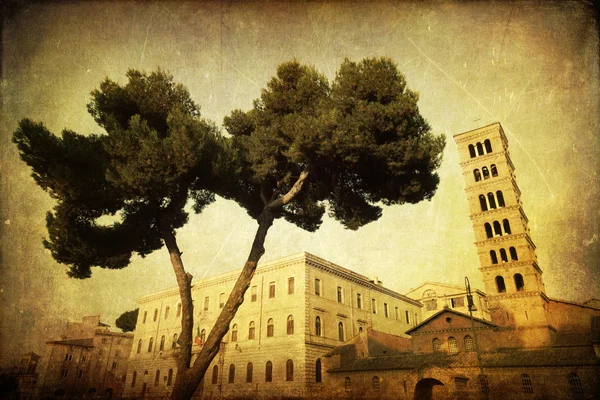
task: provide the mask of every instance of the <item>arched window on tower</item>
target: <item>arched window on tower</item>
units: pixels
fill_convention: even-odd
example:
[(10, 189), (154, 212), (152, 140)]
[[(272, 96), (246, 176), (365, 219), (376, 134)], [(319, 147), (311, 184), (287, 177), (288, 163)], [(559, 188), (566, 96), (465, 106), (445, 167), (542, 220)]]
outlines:
[(510, 247), (509, 250), (511, 257), (512, 260), (518, 260), (517, 252), (515, 247)]
[(479, 182), (482, 178), (479, 169), (476, 169), (473, 171), (475, 182)]
[(502, 262), (508, 262), (508, 258), (506, 250), (503, 248), (501, 249), (500, 250), (500, 257)]
[(493, 237), (493, 234), (491, 225), (489, 223), (485, 223), (484, 228), (485, 226), (486, 236), (488, 239)]
[(498, 175), (498, 173), (497, 168), (495, 164), (492, 164), (490, 167), (492, 177), (497, 177)]
[(492, 148), (491, 141), (488, 139), (487, 138), (484, 142), (486, 153), (490, 153), (492, 152)]
[(495, 279), (498, 293), (504, 293), (506, 292), (506, 288), (504, 280), (505, 279), (501, 276), (497, 276)]
[(498, 221), (494, 221), (493, 224), (494, 228), (494, 232), (495, 236), (502, 236), (502, 231), (500, 223)]
[(496, 197), (498, 201), (498, 207), (505, 207), (505, 202), (504, 200), (502, 191), (498, 190), (496, 193)]
[(497, 256), (495, 250), (490, 250), (490, 256), (492, 265), (493, 264), (498, 264), (498, 261)]
[(504, 232), (507, 234), (511, 234), (511, 230), (509, 221), (507, 220), (509, 219), (504, 219), (503, 222)]
[(482, 194), (483, 195), (479, 195), (479, 199), (482, 212), (487, 211), (488, 209), (486, 199), (484, 195)]
[(522, 275), (518, 273), (514, 275), (514, 279), (515, 285), (517, 291), (523, 291), (524, 289), (524, 280)]
[(473, 144), (471, 144), (468, 146), (470, 157), (472, 158), (476, 157), (476, 155), (475, 148)]
[(484, 151), (483, 146), (481, 142), (477, 142), (476, 144), (477, 154), (479, 156), (484, 155)]
[(484, 166), (483, 168), (482, 166), (482, 171), (483, 179), (486, 180), (484, 179), (489, 179), (489, 177), (490, 177), (488, 168)]
[(315, 335), (317, 336), (321, 336), (321, 321), (320, 316), (316, 316), (315, 321)]
[(489, 203), (490, 205), (490, 209), (494, 209), (498, 208), (496, 206), (495, 198), (493, 193), (489, 192), (487, 196), (488, 196)]

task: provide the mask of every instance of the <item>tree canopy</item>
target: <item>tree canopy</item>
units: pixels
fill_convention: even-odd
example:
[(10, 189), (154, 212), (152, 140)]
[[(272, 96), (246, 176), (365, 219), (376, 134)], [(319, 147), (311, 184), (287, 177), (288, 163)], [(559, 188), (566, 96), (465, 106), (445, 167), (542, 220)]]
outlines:
[(139, 307), (137, 309), (125, 312), (118, 317), (115, 321), (115, 325), (119, 328), (124, 332), (130, 332), (134, 331), (136, 326), (139, 312)]
[[(332, 83), (312, 67), (293, 61), (281, 64), (277, 70), (277, 75), (271, 79), (249, 111), (234, 110), (224, 121), (224, 125), (233, 137), (233, 146), (239, 151), (246, 180), (253, 183), (256, 191), (260, 191), (263, 199), (275, 197), (290, 190), (302, 171), (309, 171), (308, 183), (292, 202), (285, 204), (280, 215), (303, 229), (311, 231), (318, 229), (326, 208), (330, 215), (348, 228), (355, 229), (380, 217), (382, 204), (388, 205), (418, 202), (433, 197), (439, 181), (436, 171), (440, 164), (446, 138), (432, 134), (430, 127), (421, 115), (417, 106), (418, 94), (406, 87), (405, 78), (389, 58), (365, 59), (358, 63), (345, 60)], [(240, 203), (255, 215), (261, 205), (241, 199)]]

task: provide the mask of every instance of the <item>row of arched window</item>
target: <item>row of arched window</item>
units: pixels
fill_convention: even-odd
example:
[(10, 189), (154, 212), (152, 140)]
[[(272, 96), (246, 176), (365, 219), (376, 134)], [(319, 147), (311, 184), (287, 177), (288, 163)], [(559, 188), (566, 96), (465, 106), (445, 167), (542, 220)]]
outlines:
[[(154, 338), (152, 337), (151, 336), (148, 342), (147, 352), (152, 352), (154, 348)], [(178, 336), (176, 332), (172, 337), (171, 348), (172, 349), (176, 348), (177, 344)], [(166, 337), (163, 335), (161, 338), (159, 346), (159, 351), (161, 351), (165, 350), (165, 345)], [(142, 352), (143, 346), (143, 339), (139, 339), (137, 348), (137, 352), (138, 354)]]
[(482, 212), (503, 207), (505, 207), (505, 203), (502, 191), (499, 190), (494, 193), (492, 192), (487, 193), (487, 196), (483, 194), (479, 195), (480, 206)]
[[(169, 369), (168, 374), (167, 372), (166, 386), (171, 386), (173, 383), (173, 369)], [(160, 370), (157, 370), (155, 374), (154, 385), (155, 386), (159, 386), (160, 382), (160, 378), (161, 374)], [(131, 386), (131, 387), (135, 387), (137, 379), (137, 371), (134, 371), (132, 375)], [(147, 369), (144, 373), (145, 377), (149, 374)]]
[(486, 222), (484, 225), (487, 239), (491, 238), (511, 234), (511, 230), (510, 223), (507, 219), (503, 219), (502, 224), (498, 221), (494, 221), (492, 224)]
[[(514, 284), (517, 291), (523, 291), (525, 290), (524, 285), (524, 280), (523, 276), (519, 273), (517, 273), (513, 275)], [(504, 279), (502, 276), (496, 276), (495, 280), (497, 288), (498, 293), (505, 293), (506, 291), (506, 287)]]
[(487, 166), (483, 166), (480, 171), (478, 168), (477, 168), (473, 170), (473, 174), (474, 176), (475, 182), (478, 182), (482, 180), (486, 180), (490, 178), (491, 177), (496, 177), (498, 176), (498, 172), (497, 168), (495, 164), (491, 164), (489, 170)]
[[(315, 320), (315, 335), (318, 336), (322, 336), (324, 335), (323, 331), (321, 317), (316, 315)], [(341, 341), (345, 341), (345, 332), (344, 325), (342, 321), (338, 321), (338, 339)], [(360, 327), (359, 330), (362, 331), (362, 327)]]
[[(156, 322), (158, 318), (159, 313), (159, 309), (155, 308), (153, 316), (153, 322)], [(180, 317), (181, 315), (182, 306), (180, 302), (177, 306), (176, 317)], [(170, 306), (166, 306), (165, 308), (164, 319), (168, 319), (170, 312)], [(144, 311), (142, 318), (142, 323), (146, 323), (147, 319), (148, 313), (147, 311)]]
[[(451, 354), (455, 354), (459, 352), (458, 344), (456, 338), (452, 336), (448, 338), (448, 352)], [(463, 339), (465, 351), (475, 351), (474, 340), (470, 335), (466, 335)], [(432, 348), (433, 352), (441, 352), (441, 346), (442, 344), (440, 338), (434, 338), (432, 341)]]
[(492, 147), (491, 143), (489, 139), (485, 139), (483, 143), (479, 142), (478, 141), (475, 145), (471, 144), (468, 146), (470, 157), (472, 158), (486, 154), (491, 153), (492, 151)]
[[(285, 381), (289, 382), (294, 381), (294, 360), (288, 359), (285, 365)], [(246, 366), (246, 372), (245, 383), (252, 383), (254, 379), (254, 366), (252, 362), (248, 362)], [(265, 382), (273, 382), (273, 364), (271, 361), (267, 361), (265, 365)], [(236, 368), (235, 364), (230, 364), (228, 372), (228, 383), (236, 383)], [(317, 359), (315, 363), (315, 382), (319, 383), (322, 381), (321, 368), (321, 360)], [(211, 384), (219, 384), (219, 369), (218, 365), (214, 365), (212, 369)]]
[[(509, 246), (509, 253), (507, 253), (506, 249), (503, 248), (499, 249), (498, 253), (499, 253), (501, 262), (509, 262), (508, 258), (508, 254), (510, 254), (510, 257), (511, 261), (517, 261), (518, 259), (516, 248), (511, 246), (510, 248)], [(490, 255), (491, 263), (494, 264), (498, 264), (499, 262), (498, 255), (496, 251), (494, 250), (490, 250)]]

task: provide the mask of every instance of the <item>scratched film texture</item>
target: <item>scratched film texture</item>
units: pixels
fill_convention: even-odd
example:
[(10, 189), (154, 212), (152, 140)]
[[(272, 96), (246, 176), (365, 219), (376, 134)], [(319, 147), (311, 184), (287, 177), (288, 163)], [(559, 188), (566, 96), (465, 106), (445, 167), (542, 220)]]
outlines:
[[(331, 78), (344, 58), (391, 56), (406, 76), (409, 87), (420, 92), (420, 108), (435, 132), (447, 134), (448, 142), (440, 172), (441, 183), (433, 201), (385, 209), (381, 220), (352, 233), (328, 219), (317, 233), (309, 234), (278, 220), (268, 236), (264, 261), (305, 250), (365, 275), (382, 279), (385, 286), (403, 293), (427, 279), (460, 285), (467, 274), (476, 287), (483, 288), (459, 161), (452, 135), (499, 121), (507, 133), (518, 182), (548, 292), (551, 297), (579, 301), (600, 296), (599, 242), (599, 104), (598, 36), (593, 13), (583, 2), (434, 2), (169, 2), (23, 2), (5, 21), (2, 39), (2, 129), (0, 137), (0, 235), (1, 239), (0, 302), (0, 363), (6, 365), (21, 352), (42, 352), (45, 341), (55, 337), (67, 320), (77, 320), (86, 315), (99, 315), (110, 325), (124, 311), (134, 309), (137, 297), (176, 284), (164, 249), (143, 260), (135, 256), (130, 267), (120, 271), (95, 270), (90, 280), (71, 280), (43, 247), (46, 212), (53, 204), (49, 196), (36, 186), (10, 139), (19, 119), (26, 117), (43, 122), (55, 134), (66, 128), (82, 133), (101, 132), (85, 109), (91, 91), (107, 76), (123, 83), (127, 68), (166, 69), (187, 86), (205, 116), (218, 124), (234, 108), (248, 109), (279, 63), (294, 58), (318, 68)], [(255, 224), (235, 203), (219, 200), (177, 233), (187, 269), (197, 278), (241, 268), (255, 231)]]

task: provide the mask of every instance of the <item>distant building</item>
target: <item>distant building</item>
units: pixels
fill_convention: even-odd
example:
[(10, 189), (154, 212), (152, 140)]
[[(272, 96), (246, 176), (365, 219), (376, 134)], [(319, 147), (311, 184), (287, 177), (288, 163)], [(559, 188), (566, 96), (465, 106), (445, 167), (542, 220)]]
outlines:
[(108, 325), (101, 323), (98, 316), (84, 317), (82, 323), (70, 323), (66, 334), (59, 340), (47, 342), (45, 351), (40, 363), (37, 396), (42, 399), (47, 398), (54, 398), (77, 399), (101, 395), (106, 398), (115, 397), (120, 397), (127, 369), (127, 364), (132, 345), (133, 334), (111, 332)]
[[(392, 399), (591, 399), (600, 397), (600, 303), (594, 299), (582, 304), (549, 298), (545, 293), (541, 269), (538, 265), (533, 242), (529, 235), (528, 220), (522, 208), (519, 189), (515, 181), (514, 168), (508, 152), (508, 142), (499, 123), (454, 136), (458, 145), (479, 258), (487, 296), (487, 309), (477, 302), (482, 296), (474, 291), (475, 303), (479, 310), (488, 309), (491, 318), (470, 318), (468, 308), (432, 306), (424, 313), (435, 312), (417, 326), (405, 332), (411, 336), (411, 349), (407, 352), (392, 339), (378, 341), (382, 344), (376, 352), (363, 352), (366, 333), (337, 348), (325, 357), (330, 386), (329, 398)], [(427, 291), (428, 283), (410, 293), (426, 304), (440, 301), (440, 296)]]
[[(423, 306), (421, 313), (421, 320), (427, 319), (446, 307), (463, 313), (468, 313), (466, 291), (464, 286), (451, 285), (442, 283), (429, 282), (425, 282), (406, 293), (407, 296), (420, 302)], [(491, 318), (487, 305), (487, 301), (485, 293), (477, 289), (472, 290), (473, 299), (476, 309), (473, 313), (475, 317), (489, 321)]]
[[(388, 289), (377, 279), (372, 280), (308, 253), (302, 253), (263, 264), (257, 268), (244, 302), (238, 311), (222, 344), (221, 350), (204, 377), (202, 398), (280, 398), (284, 397), (307, 398), (323, 398), (329, 391), (328, 378), (322, 366), (323, 356), (351, 338), (369, 329), (401, 337), (399, 341), (408, 345), (408, 336), (404, 332), (419, 323), (421, 303)], [(176, 374), (176, 364), (174, 358), (178, 353), (177, 339), (181, 329), (180, 302), (178, 288), (173, 288), (141, 298), (138, 302), (140, 308), (125, 386), (124, 397), (150, 398), (163, 396), (171, 392)], [(239, 274), (237, 271), (193, 283), (192, 293), (194, 304), (194, 332), (197, 336), (193, 351), (198, 352), (217, 318)]]

